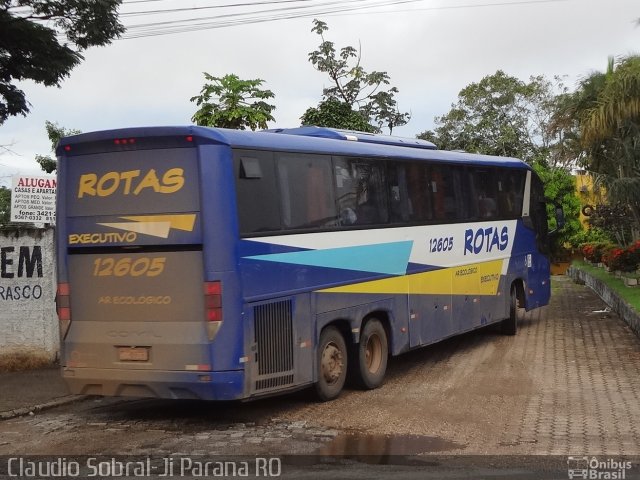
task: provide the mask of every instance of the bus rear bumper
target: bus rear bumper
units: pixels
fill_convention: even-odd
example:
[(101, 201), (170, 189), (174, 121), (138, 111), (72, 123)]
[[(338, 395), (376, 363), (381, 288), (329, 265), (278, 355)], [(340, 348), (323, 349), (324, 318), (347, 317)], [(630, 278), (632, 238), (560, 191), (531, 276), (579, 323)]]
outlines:
[(204, 372), (164, 371), (109, 369), (77, 368), (63, 367), (63, 376), (72, 394), (112, 396), (125, 396), (176, 399), (220, 400), (236, 400), (244, 397), (244, 371)]

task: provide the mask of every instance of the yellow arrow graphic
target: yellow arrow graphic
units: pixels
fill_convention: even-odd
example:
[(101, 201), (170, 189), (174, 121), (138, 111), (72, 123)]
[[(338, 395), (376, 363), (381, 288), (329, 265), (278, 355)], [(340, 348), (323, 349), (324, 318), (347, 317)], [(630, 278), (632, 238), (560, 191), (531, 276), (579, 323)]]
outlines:
[(184, 215), (164, 215), (142, 216), (134, 216), (118, 217), (124, 220), (131, 221), (127, 223), (99, 223), (99, 225), (121, 230), (128, 231), (167, 239), (171, 229), (175, 229), (190, 232), (194, 229), (196, 214), (188, 214)]
[(185, 215), (166, 215), (144, 216), (133, 216), (119, 217), (124, 220), (128, 220), (136, 222), (149, 222), (153, 223), (158, 222), (170, 222), (170, 228), (191, 232), (193, 231), (196, 217), (196, 214), (187, 214)]

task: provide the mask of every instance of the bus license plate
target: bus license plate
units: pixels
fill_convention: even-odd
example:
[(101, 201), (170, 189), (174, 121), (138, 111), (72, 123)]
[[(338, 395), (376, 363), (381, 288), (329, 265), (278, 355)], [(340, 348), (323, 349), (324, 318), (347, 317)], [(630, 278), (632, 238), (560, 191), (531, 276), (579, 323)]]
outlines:
[(148, 361), (149, 357), (149, 349), (145, 347), (119, 347), (119, 361)]

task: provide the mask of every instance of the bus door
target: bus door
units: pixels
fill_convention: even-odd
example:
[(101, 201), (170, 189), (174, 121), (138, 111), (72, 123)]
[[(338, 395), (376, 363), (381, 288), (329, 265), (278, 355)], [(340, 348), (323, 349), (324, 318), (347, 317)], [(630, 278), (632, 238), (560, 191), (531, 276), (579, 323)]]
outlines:
[[(134, 139), (124, 138), (67, 145), (60, 153), (59, 172), (60, 181), (58, 249), (61, 257), (58, 302), (70, 305), (70, 313), (61, 315), (64, 343), (62, 364), (68, 369), (80, 370), (87, 369), (178, 371), (211, 369), (205, 302), (198, 167), (198, 151), (191, 137), (142, 137)], [(85, 393), (152, 396), (156, 394), (143, 384), (112, 383), (106, 382)]]

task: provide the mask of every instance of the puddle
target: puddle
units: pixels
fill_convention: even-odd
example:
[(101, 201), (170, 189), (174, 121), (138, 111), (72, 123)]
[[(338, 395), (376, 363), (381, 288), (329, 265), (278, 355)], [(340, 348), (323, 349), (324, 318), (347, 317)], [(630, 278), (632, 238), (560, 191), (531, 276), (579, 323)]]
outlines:
[(349, 457), (364, 461), (379, 460), (374, 463), (385, 463), (382, 458), (390, 456), (409, 456), (450, 451), (464, 448), (465, 445), (437, 437), (433, 437), (417, 435), (400, 435), (394, 436), (358, 434), (343, 434), (336, 437), (329, 443), (320, 448), (315, 454), (320, 455)]

